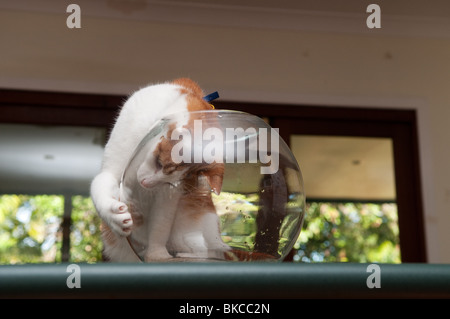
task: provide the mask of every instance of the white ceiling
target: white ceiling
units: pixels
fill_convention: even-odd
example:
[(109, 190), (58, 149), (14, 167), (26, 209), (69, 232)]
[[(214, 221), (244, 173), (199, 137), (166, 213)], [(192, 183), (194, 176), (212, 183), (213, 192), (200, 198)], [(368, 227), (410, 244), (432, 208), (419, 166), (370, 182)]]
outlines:
[[(365, 24), (367, 13), (367, 6), (374, 1), (348, 0), (277, 0), (184, 0), (95, 0), (79, 0), (75, 2), (81, 7), (81, 16), (98, 19), (113, 19), (210, 26), (281, 29), (372, 34), (384, 34), (416, 36), (449, 37), (448, 32), (450, 28), (450, 2), (445, 0), (433, 0), (432, 2), (423, 0), (379, 0), (374, 2), (381, 7), (382, 28), (378, 30), (368, 29)], [(31, 0), (9, 1), (0, 1), (0, 10), (8, 10), (28, 12), (39, 14), (58, 14), (64, 20), (67, 16), (66, 9), (69, 2), (54, 0)]]
[(368, 5), (372, 3), (378, 4), (386, 14), (399, 16), (422, 17), (437, 17), (450, 18), (450, 2), (446, 0), (435, 0), (431, 1), (421, 0), (379, 0), (375, 1), (365, 0), (300, 0), (209, 0), (191, 0), (185, 1), (175, 0), (153, 1), (136, 1), (132, 2), (124, 0), (117, 1), (109, 1), (117, 7), (130, 7), (134, 3), (141, 3), (140, 10), (146, 2), (149, 6), (153, 3), (166, 3), (175, 5), (179, 5), (214, 6), (220, 7), (233, 6), (244, 8), (272, 10), (276, 11), (283, 10), (297, 10), (321, 13), (355, 13), (357, 14), (364, 13)]
[[(91, 16), (104, 16), (110, 13), (101, 11), (113, 10), (121, 14), (126, 19), (134, 19), (138, 16), (138, 12), (144, 12), (160, 7), (171, 7), (173, 12), (178, 9), (195, 8), (199, 11), (205, 8), (224, 10), (230, 9), (252, 11), (271, 11), (275, 14), (282, 11), (300, 11), (326, 15), (331, 14), (365, 14), (367, 6), (372, 3), (378, 4), (382, 8), (382, 13), (391, 16), (400, 16), (414, 18), (450, 18), (450, 2), (446, 0), (435, 0), (431, 1), (421, 0), (379, 0), (375, 1), (363, 0), (277, 0), (155, 0), (98, 0), (94, 1), (88, 0), (79, 0), (75, 2), (83, 9), (82, 13)], [(17, 1), (1, 0), (0, 9), (9, 9), (33, 12), (61, 12), (61, 8), (66, 8), (70, 2), (55, 0), (23, 0)]]

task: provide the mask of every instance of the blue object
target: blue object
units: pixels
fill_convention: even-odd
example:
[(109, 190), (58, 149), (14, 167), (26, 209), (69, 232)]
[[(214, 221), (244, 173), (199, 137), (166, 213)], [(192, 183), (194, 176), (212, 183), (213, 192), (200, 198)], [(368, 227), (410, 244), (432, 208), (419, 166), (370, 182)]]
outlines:
[(202, 98), (207, 102), (209, 102), (214, 100), (220, 97), (219, 96), (219, 95), (217, 91), (216, 91), (212, 93), (208, 95)]

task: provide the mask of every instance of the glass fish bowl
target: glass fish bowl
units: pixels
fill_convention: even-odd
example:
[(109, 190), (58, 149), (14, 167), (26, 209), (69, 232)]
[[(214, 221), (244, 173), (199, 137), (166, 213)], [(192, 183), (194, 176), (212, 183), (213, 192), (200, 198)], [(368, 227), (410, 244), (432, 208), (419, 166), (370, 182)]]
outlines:
[(133, 220), (133, 228), (128, 240), (134, 252), (142, 261), (203, 261), (207, 260), (238, 261), (279, 261), (284, 259), (295, 243), (300, 233), (305, 213), (305, 197), (301, 172), (294, 155), (275, 129), (258, 117), (247, 113), (227, 110), (210, 110), (181, 113), (165, 117), (155, 124), (137, 147), (122, 177), (120, 189), (121, 200), (127, 204)]

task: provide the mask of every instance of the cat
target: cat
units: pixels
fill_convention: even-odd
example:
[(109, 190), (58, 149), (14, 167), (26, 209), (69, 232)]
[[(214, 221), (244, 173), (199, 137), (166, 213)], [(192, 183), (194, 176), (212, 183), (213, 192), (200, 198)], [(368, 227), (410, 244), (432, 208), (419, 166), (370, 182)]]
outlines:
[[(175, 257), (208, 257), (208, 251), (225, 251), (229, 248), (220, 239), (218, 219), (211, 197), (211, 191), (220, 193), (223, 178), (224, 166), (218, 163), (176, 164), (170, 159), (170, 151), (173, 146), (173, 142), (164, 137), (146, 155), (145, 160), (137, 170), (136, 181), (140, 186), (121, 194), (120, 181), (123, 173), (134, 151), (153, 125), (167, 115), (190, 111), (210, 110), (212, 106), (203, 99), (203, 91), (193, 80), (182, 78), (170, 82), (148, 86), (133, 93), (122, 107), (104, 150), (101, 172), (93, 179), (91, 186), (91, 198), (102, 220), (102, 237), (104, 245), (104, 255), (108, 260), (121, 262), (152, 261), (166, 260)], [(131, 245), (133, 240), (144, 247), (141, 257)], [(130, 199), (128, 205), (123, 200), (126, 194)], [(133, 232), (132, 240), (126, 238)], [(224, 257), (219, 253), (218, 258)], [(168, 131), (166, 137), (171, 135)]]

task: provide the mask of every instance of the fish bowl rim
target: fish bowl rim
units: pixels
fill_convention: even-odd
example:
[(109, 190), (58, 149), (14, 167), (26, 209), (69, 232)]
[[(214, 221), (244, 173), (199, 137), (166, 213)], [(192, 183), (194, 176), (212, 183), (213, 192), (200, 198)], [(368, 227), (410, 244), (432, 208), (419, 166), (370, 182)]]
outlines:
[(161, 118), (164, 121), (173, 119), (177, 117), (179, 117), (185, 114), (187, 115), (190, 114), (209, 114), (230, 115), (241, 115), (250, 117), (257, 118), (263, 121), (261, 118), (253, 114), (247, 112), (235, 110), (221, 109), (213, 109), (209, 110), (186, 111), (174, 113), (171, 113)]

